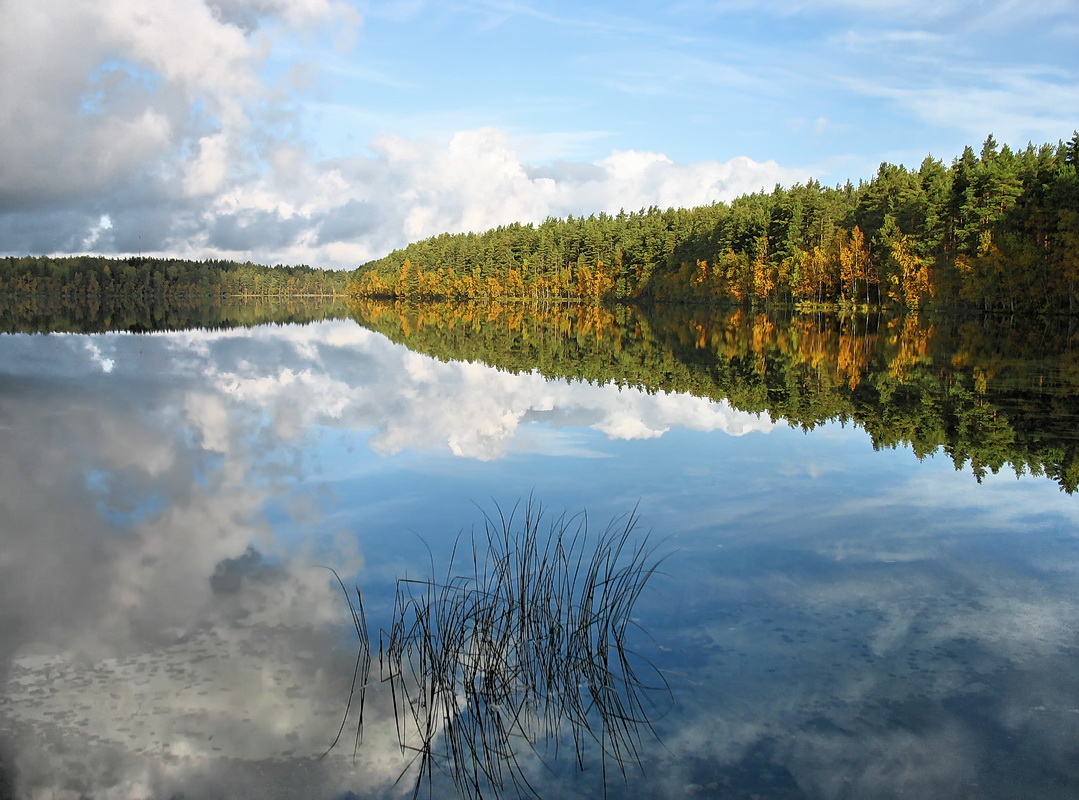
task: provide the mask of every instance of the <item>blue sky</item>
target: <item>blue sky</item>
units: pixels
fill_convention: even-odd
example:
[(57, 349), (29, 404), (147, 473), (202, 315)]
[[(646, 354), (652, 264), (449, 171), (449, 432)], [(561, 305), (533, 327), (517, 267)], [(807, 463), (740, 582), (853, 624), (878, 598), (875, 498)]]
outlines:
[(585, 3), (490, 0), (374, 2), (355, 0), (75, 0), (62, 4), (16, 0), (0, 7), (0, 129), (0, 253), (146, 253), (351, 267), (422, 236), (579, 213), (708, 203), (814, 176), (828, 184), (870, 177), (882, 160), (916, 165), (928, 153), (949, 161), (967, 144), (978, 146), (988, 133), (1013, 146), (1067, 139), (1079, 125), (1079, 5), (1072, 1), (793, 0)]
[(326, 69), (331, 101), (311, 113), (346, 124), (327, 126), (332, 149), (347, 150), (364, 144), (350, 128), (448, 132), (488, 125), (506, 129), (536, 159), (603, 159), (612, 149), (658, 151), (681, 163), (740, 156), (833, 173), (849, 162), (857, 169), (874, 168), (882, 157), (919, 159), (932, 149), (949, 148), (945, 156), (992, 131), (1006, 140), (1062, 135), (1055, 129), (1075, 125), (1079, 96), (1074, 87), (1079, 18), (1073, 4), (957, 3), (723, 3), (711, 2), (602, 4), (484, 2), (440, 5), (370, 4), (355, 50)]

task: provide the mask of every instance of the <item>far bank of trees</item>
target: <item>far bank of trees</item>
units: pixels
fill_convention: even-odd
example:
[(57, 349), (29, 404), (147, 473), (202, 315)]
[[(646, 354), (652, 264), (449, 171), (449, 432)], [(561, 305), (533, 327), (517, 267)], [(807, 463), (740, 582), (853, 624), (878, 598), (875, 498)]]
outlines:
[(978, 153), (969, 146), (949, 165), (927, 156), (916, 170), (883, 163), (872, 180), (829, 188), (815, 181), (744, 196), (731, 202), (690, 209), (646, 209), (636, 212), (550, 219), (538, 225), (512, 224), (479, 234), (445, 234), (411, 244), (357, 270), (348, 292), (361, 297), (631, 301), (895, 306), (915, 309), (929, 305), (978, 307), (987, 310), (1079, 310), (1079, 132), (1070, 141), (1015, 150), (988, 136)]
[(35, 256), (15, 257), (0, 257), (0, 294), (12, 297), (48, 297), (53, 300), (85, 301), (92, 298), (113, 297), (148, 300), (165, 298), (205, 300), (223, 297), (261, 298), (306, 296), (313, 297), (344, 296), (349, 278), (347, 273), (305, 266), (270, 266), (221, 260), (196, 261), (143, 257), (121, 259), (87, 255), (64, 257)]
[(408, 245), (349, 273), (302, 266), (271, 266), (220, 260), (33, 256), (0, 258), (0, 299), (48, 298), (49, 306), (190, 304), (222, 298), (360, 297), (646, 303), (656, 302), (837, 307), (884, 306), (895, 308), (961, 307), (995, 311), (1079, 311), (1079, 132), (1068, 141), (1014, 150), (988, 136), (978, 152), (969, 146), (949, 164), (927, 156), (917, 169), (883, 163), (872, 180), (828, 188), (815, 181), (691, 209), (649, 209), (502, 226), (484, 233), (444, 234)]

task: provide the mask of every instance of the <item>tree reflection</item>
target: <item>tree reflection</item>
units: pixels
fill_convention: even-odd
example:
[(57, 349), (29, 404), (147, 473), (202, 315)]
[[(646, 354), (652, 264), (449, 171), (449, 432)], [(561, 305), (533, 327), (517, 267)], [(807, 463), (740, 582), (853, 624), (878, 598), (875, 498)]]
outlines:
[(446, 360), (477, 360), (511, 371), (538, 371), (547, 377), (630, 385), (650, 391), (682, 392), (728, 402), (740, 411), (762, 413), (807, 430), (831, 420), (856, 423), (868, 432), (876, 448), (910, 447), (919, 458), (942, 450), (958, 469), (968, 468), (979, 480), (1004, 468), (1054, 479), (1067, 493), (1079, 489), (1079, 445), (1074, 435), (1077, 415), (1079, 331), (1071, 318), (1033, 320), (1010, 317), (932, 317), (928, 315), (757, 313), (741, 309), (726, 311), (697, 307), (635, 308), (532, 304), (379, 303), (360, 299), (350, 304), (356, 321), (414, 349)]

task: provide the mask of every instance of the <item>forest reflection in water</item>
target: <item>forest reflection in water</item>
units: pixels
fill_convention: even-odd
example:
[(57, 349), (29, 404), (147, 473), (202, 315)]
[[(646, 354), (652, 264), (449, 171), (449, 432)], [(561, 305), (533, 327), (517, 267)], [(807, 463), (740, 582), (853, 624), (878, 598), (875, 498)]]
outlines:
[[(586, 510), (592, 520), (613, 519), (639, 503), (640, 528), (670, 543), (671, 555), (634, 608), (634, 621), (651, 634), (634, 643), (670, 682), (673, 709), (654, 722), (659, 741), (645, 744), (631, 785), (610, 781), (608, 796), (701, 797), (1070, 797), (1079, 785), (1078, 555), (1075, 477), (1076, 359), (1069, 323), (1022, 327), (1013, 321), (792, 317), (686, 310), (665, 319), (627, 309), (553, 308), (526, 315), (522, 307), (357, 306), (353, 320), (150, 334), (11, 336), (0, 338), (0, 782), (16, 797), (383, 796), (412, 756), (399, 750), (390, 692), (369, 697), (361, 747), (338, 747), (320, 762), (341, 722), (355, 660), (347, 609), (324, 564), (362, 586), (369, 620), (392, 619), (396, 578), (429, 576), (489, 506), (533, 494), (555, 513)], [(541, 796), (598, 796), (597, 764), (550, 759), (549, 769), (526, 757), (521, 766)]]
[(542, 308), (520, 304), (392, 304), (360, 301), (351, 306), (359, 322), (415, 349), (445, 359), (477, 359), (509, 370), (538, 370), (548, 376), (616, 383), (725, 400), (742, 411), (761, 412), (807, 429), (830, 420), (850, 421), (868, 431), (875, 447), (910, 446), (919, 457), (943, 449), (959, 467), (966, 464), (980, 477), (1009, 465), (1014, 471), (1048, 475), (1070, 492), (1079, 487), (1079, 404), (1079, 321), (1073, 318), (887, 316), (878, 312), (847, 315), (731, 312), (680, 306), (659, 308), (647, 313), (629, 307), (557, 306)]

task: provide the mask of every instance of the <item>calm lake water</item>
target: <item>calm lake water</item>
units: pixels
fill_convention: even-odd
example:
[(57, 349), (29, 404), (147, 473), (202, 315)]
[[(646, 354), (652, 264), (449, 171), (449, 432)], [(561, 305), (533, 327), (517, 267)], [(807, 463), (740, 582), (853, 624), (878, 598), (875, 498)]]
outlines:
[[(637, 528), (666, 559), (634, 607), (635, 647), (670, 685), (637, 749), (640, 766), (607, 767), (607, 796), (679, 798), (1073, 798), (1079, 795), (1079, 497), (1066, 491), (1075, 474), (1077, 396), (1071, 335), (1028, 331), (1012, 346), (958, 328), (885, 321), (835, 322), (689, 317), (662, 329), (653, 321), (555, 320), (542, 330), (512, 317), (457, 321), (369, 307), (352, 319), (310, 324), (154, 333), (3, 335), (0, 348), (0, 798), (364, 798), (409, 795), (414, 775), (394, 783), (415, 753), (401, 749), (386, 686), (373, 679), (358, 747), (351, 714), (341, 741), (326, 757), (348, 703), (357, 643), (345, 598), (326, 565), (362, 588), (371, 631), (390, 625), (395, 578), (444, 574), (456, 535), (532, 496), (550, 519), (584, 512), (594, 533), (636, 509)], [(540, 797), (603, 797), (602, 765), (593, 751), (548, 753), (543, 766), (523, 747), (517, 764)], [(434, 796), (454, 792), (448, 776), (434, 773)]]

